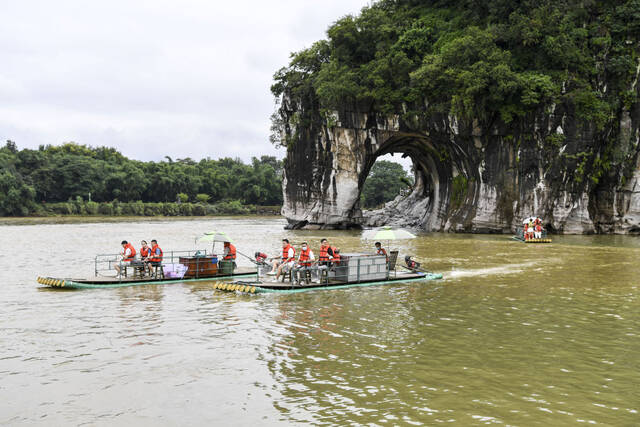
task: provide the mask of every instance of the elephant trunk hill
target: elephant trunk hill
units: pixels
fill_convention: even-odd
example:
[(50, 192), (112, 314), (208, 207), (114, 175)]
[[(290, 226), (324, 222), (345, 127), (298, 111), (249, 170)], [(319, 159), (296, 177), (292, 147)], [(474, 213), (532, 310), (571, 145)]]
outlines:
[[(273, 117), (274, 143), (286, 146), (283, 212), (292, 228), (336, 228), (388, 224), (413, 226), (427, 230), (474, 232), (511, 232), (525, 216), (540, 216), (549, 230), (566, 233), (635, 233), (640, 231), (640, 171), (638, 161), (640, 114), (638, 99), (640, 20), (640, 1), (585, 1), (448, 1), (380, 1), (364, 8), (358, 16), (346, 16), (328, 28), (327, 38), (292, 56), (290, 64), (277, 72), (272, 90), (279, 100), (279, 108)], [(412, 190), (376, 211), (362, 211), (359, 198), (366, 178), (377, 157), (391, 153), (411, 158), (416, 179)]]

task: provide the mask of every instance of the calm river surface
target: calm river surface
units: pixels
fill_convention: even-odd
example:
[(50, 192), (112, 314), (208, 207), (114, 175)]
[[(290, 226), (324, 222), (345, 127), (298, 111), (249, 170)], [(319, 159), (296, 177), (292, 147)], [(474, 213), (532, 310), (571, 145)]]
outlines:
[(43, 288), (35, 282), (38, 275), (91, 276), (93, 254), (117, 252), (122, 238), (135, 242), (156, 238), (165, 251), (207, 247), (194, 244), (194, 237), (210, 229), (226, 229), (244, 253), (279, 251), (281, 238), (287, 236), (298, 242), (309, 240), (317, 252), (319, 238), (326, 236), (344, 252), (363, 251), (368, 243), (361, 240), (359, 231), (284, 231), (284, 220), (268, 218), (226, 218), (220, 219), (81, 224), (0, 225), (0, 424), (7, 425), (326, 425), (430, 425), (449, 422), (456, 424), (563, 425), (571, 424), (640, 425), (640, 238), (613, 236), (555, 236), (552, 245), (527, 245), (509, 240), (507, 236), (428, 234), (396, 245), (402, 255), (411, 253), (428, 260), (428, 268), (445, 274), (445, 280), (294, 294), (239, 295), (214, 291), (208, 282), (73, 291)]

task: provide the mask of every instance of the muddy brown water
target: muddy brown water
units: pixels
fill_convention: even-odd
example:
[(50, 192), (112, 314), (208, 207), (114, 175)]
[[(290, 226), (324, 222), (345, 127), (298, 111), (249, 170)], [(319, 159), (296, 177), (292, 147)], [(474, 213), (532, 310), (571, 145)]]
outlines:
[[(296, 242), (307, 240), (317, 252), (319, 238), (326, 236), (344, 252), (362, 251), (372, 246), (355, 231), (284, 231), (284, 220), (271, 218), (225, 218), (204, 220), (26, 225), (0, 225), (0, 338), (0, 425), (233, 425), (431, 425), (450, 422), (455, 424), (564, 425), (573, 424), (640, 425), (640, 240), (636, 237), (608, 236), (554, 236), (552, 245), (529, 245), (509, 240), (507, 236), (427, 234), (391, 246), (425, 260), (429, 269), (444, 273), (445, 280), (294, 294), (243, 295), (213, 291), (211, 282), (181, 283), (112, 289), (68, 291), (44, 288), (35, 282), (38, 275), (85, 276), (93, 274), (92, 255), (117, 251), (120, 240), (158, 239), (164, 251), (207, 247), (193, 241), (203, 230), (224, 229), (235, 239), (240, 252), (279, 252), (281, 238), (287, 236)], [(250, 266), (242, 257), (238, 264)]]

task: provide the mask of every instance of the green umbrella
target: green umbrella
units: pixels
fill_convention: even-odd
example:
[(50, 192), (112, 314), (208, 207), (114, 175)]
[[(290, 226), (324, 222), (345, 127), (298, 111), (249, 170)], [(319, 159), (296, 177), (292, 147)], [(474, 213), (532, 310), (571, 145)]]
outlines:
[(232, 239), (223, 231), (219, 231), (215, 230), (213, 231), (207, 232), (197, 240), (200, 242), (232, 242)]
[(214, 230), (209, 232), (203, 233), (205, 234), (196, 240), (199, 242), (212, 242), (212, 253), (215, 253), (215, 242), (232, 242), (231, 238), (223, 231)]

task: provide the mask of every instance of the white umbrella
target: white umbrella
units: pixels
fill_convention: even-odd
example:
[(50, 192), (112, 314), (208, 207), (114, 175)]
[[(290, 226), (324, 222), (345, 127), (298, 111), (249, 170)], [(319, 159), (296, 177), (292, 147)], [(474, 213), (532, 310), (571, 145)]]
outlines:
[(362, 236), (363, 239), (372, 240), (389, 240), (412, 239), (417, 237), (415, 235), (403, 229), (394, 229), (389, 226), (385, 226), (378, 229), (370, 230), (365, 231)]

